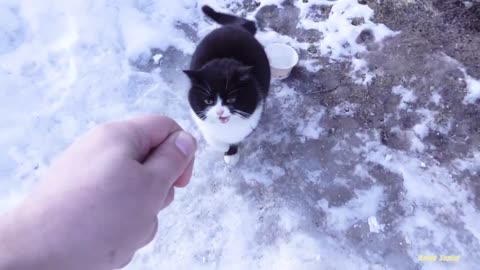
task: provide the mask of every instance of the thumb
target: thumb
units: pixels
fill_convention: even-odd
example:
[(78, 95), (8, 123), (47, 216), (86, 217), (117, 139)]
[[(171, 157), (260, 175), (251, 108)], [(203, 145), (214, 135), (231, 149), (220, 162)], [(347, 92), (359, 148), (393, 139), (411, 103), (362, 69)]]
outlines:
[(178, 131), (173, 133), (159, 146), (149, 155), (143, 164), (153, 177), (154, 182), (153, 186), (157, 191), (162, 189), (162, 197), (166, 196), (169, 190), (175, 182), (184, 172), (193, 159), (196, 148), (196, 142), (192, 135), (184, 131)]

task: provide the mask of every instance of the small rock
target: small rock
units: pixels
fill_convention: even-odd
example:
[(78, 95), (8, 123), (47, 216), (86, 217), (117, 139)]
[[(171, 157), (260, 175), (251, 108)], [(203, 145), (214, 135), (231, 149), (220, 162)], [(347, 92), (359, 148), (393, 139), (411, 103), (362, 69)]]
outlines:
[(317, 47), (314, 45), (310, 45), (307, 50), (308, 52), (312, 54), (316, 54), (318, 51)]
[(373, 30), (368, 29), (364, 29), (359, 35), (356, 40), (357, 43), (360, 44), (367, 44), (371, 43), (375, 41), (375, 37), (372, 31)]
[(364, 5), (368, 4), (367, 3), (367, 0), (358, 0), (358, 3)]
[(420, 162), (422, 163), (420, 164), (421, 168), (426, 168), (426, 164), (424, 162)]
[(351, 19), (351, 24), (355, 26), (358, 26), (365, 23), (365, 21), (363, 17), (356, 17)]

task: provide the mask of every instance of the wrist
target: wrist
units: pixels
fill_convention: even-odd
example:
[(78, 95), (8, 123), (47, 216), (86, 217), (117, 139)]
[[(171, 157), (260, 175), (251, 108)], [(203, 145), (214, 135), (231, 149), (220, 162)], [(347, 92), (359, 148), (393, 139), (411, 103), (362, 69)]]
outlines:
[(0, 215), (0, 269), (23, 269), (18, 267), (20, 262), (16, 262), (22, 257), (23, 254), (19, 254), (19, 249), (17, 240), (15, 238), (20, 233), (16, 231), (22, 226), (16, 226), (16, 218), (11, 211)]
[(0, 269), (15, 270), (38, 269), (41, 264), (41, 260), (39, 251), (37, 242), (32, 237), (34, 232), (40, 228), (34, 228), (27, 218), (20, 213), (19, 209), (14, 209), (9, 212), (0, 215)]

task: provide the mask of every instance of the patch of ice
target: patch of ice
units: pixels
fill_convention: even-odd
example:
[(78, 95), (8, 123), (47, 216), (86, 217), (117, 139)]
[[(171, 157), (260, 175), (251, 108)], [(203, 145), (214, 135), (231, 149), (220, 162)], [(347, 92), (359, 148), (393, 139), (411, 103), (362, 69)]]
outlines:
[(319, 139), (320, 135), (324, 130), (320, 124), (320, 122), (322, 118), (325, 113), (325, 109), (318, 111), (312, 108), (309, 108), (304, 118), (306, 120), (299, 122), (297, 129), (297, 135), (304, 136), (305, 138), (312, 139)]
[[(275, 180), (280, 178), (286, 174), (285, 169), (275, 165), (269, 164), (264, 164), (265, 166), (260, 169), (256, 171), (247, 171), (243, 170), (238, 174), (242, 175), (245, 182), (251, 185), (255, 185), (259, 183), (268, 186), (272, 184)], [(252, 158), (255, 157), (251, 155), (247, 158)]]
[(327, 214), (327, 222), (328, 226), (340, 231), (344, 231), (359, 221), (366, 220), (371, 216), (376, 216), (380, 202), (383, 198), (383, 188), (379, 186), (373, 186), (370, 190), (358, 191), (355, 198), (351, 200), (344, 205), (339, 207), (328, 207), (326, 200), (322, 200), (319, 204)]
[(452, 182), (447, 185), (445, 185), (436, 181), (440, 176), (442, 181), (451, 181), (451, 176), (446, 168), (441, 169), (433, 167), (431, 167), (425, 170), (420, 167), (422, 161), (415, 158), (405, 156), (397, 153), (394, 157), (386, 160), (385, 155), (390, 156), (394, 156), (383, 147), (385, 146), (376, 145), (374, 148), (372, 144), (378, 144), (376, 143), (369, 143), (366, 147), (368, 154), (367, 160), (380, 164), (403, 177), (403, 184), (407, 191), (406, 195), (410, 200), (415, 201), (429, 200), (441, 198), (446, 202), (447, 201), (451, 203), (456, 199), (449, 195), (450, 193), (450, 188), (454, 188), (461, 190), (457, 183)]
[[(425, 161), (402, 152), (395, 151), (386, 147), (378, 142), (368, 142), (365, 146), (361, 147), (370, 162), (380, 165), (386, 169), (401, 176), (404, 190), (402, 203), (404, 207), (410, 214), (401, 221), (400, 229), (408, 239), (413, 239), (407, 250), (413, 260), (417, 260), (418, 254), (442, 254), (449, 253), (463, 257), (474, 256), (469, 249), (465, 247), (463, 237), (458, 234), (478, 235), (478, 220), (480, 220), (480, 213), (473, 211), (474, 207), (469, 201), (472, 195), (470, 190), (461, 184), (454, 181), (452, 175), (456, 173), (450, 166), (431, 164), (427, 167)], [(461, 261), (457, 263), (461, 269), (468, 269), (473, 265), (467, 261)], [(460, 161), (459, 165), (468, 167), (469, 161)], [(393, 155), (392, 160), (385, 160), (384, 155)], [(364, 139), (369, 136), (363, 135)]]

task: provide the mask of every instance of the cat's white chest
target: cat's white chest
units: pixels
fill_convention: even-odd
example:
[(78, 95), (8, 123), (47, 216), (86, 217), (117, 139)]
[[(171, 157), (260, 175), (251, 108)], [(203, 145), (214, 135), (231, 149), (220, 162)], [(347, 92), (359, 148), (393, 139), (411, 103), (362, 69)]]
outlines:
[(194, 120), (208, 143), (214, 146), (217, 146), (223, 149), (229, 145), (240, 143), (243, 140), (257, 127), (263, 110), (263, 104), (260, 104), (251, 116), (246, 119), (234, 114), (227, 123), (222, 123), (214, 118), (209, 118), (202, 120), (191, 110)]

